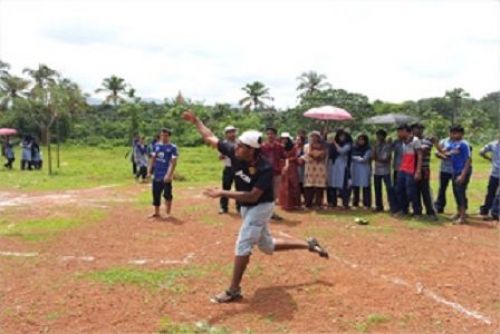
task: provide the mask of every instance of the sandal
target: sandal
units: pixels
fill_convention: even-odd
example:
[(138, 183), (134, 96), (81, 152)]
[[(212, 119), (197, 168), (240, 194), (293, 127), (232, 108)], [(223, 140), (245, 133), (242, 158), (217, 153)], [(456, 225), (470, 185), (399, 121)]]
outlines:
[(329, 255), (327, 250), (320, 246), (319, 242), (314, 238), (309, 238), (307, 241), (309, 247), (309, 251), (312, 252), (318, 253), (320, 257), (329, 258)]
[(242, 299), (243, 297), (239, 288), (238, 290), (234, 291), (227, 290), (223, 292), (212, 297), (211, 297), (210, 301), (217, 304), (228, 303), (236, 301)]

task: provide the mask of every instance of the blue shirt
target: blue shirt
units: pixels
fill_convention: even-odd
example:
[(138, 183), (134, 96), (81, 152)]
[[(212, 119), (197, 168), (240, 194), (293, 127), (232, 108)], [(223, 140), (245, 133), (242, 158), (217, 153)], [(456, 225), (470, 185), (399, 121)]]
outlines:
[[(440, 171), (444, 173), (453, 174), (453, 167), (452, 160), (450, 159), (443, 159), (441, 160)], [(441, 148), (446, 149), (450, 142), (450, 139), (448, 138), (440, 141), (440, 144), (439, 144)]]
[(492, 152), (492, 156), (491, 157), (492, 161), (492, 165), (491, 176), (498, 178), (500, 177), (500, 140), (496, 140), (484, 146), (481, 151), (481, 154), (484, 154), (488, 152)]
[(457, 141), (452, 141), (450, 140), (446, 148), (447, 152), (451, 153), (450, 158), (452, 162), (454, 175), (458, 175), (462, 173), (465, 167), (467, 161), (471, 156), (470, 146), (467, 142), (463, 140)]
[(178, 158), (178, 151), (176, 145), (170, 144), (157, 143), (153, 148), (152, 156), (155, 157), (154, 170), (154, 180), (159, 181), (163, 180), (168, 171), (170, 164), (172, 159)]

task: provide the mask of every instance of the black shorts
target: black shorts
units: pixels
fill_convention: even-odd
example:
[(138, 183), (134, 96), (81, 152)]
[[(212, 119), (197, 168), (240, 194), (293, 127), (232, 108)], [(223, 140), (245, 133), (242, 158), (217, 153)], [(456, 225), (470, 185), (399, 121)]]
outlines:
[(153, 206), (160, 206), (161, 204), (161, 199), (162, 193), (166, 201), (170, 201), (173, 199), (172, 192), (172, 183), (165, 183), (162, 179), (161, 181), (153, 180), (152, 184)]

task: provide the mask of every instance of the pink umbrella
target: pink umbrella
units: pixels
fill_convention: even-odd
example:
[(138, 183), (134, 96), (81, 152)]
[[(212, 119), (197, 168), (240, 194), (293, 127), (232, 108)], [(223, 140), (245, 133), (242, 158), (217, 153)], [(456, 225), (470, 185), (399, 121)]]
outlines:
[(304, 113), (304, 116), (309, 118), (321, 120), (329, 120), (344, 121), (353, 119), (352, 115), (347, 111), (341, 108), (327, 105), (328, 106), (324, 106), (310, 109)]
[(17, 130), (16, 129), (8, 128), (0, 128), (0, 135), (7, 136), (13, 135), (17, 134)]

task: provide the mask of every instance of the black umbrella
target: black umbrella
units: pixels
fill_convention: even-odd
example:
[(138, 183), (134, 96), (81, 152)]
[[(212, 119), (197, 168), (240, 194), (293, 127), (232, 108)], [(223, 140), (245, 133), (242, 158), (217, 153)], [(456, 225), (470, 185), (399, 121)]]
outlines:
[(413, 123), (418, 121), (418, 118), (411, 116), (403, 114), (400, 114), (392, 113), (390, 114), (383, 115), (371, 117), (364, 120), (365, 125), (366, 124), (396, 124)]

